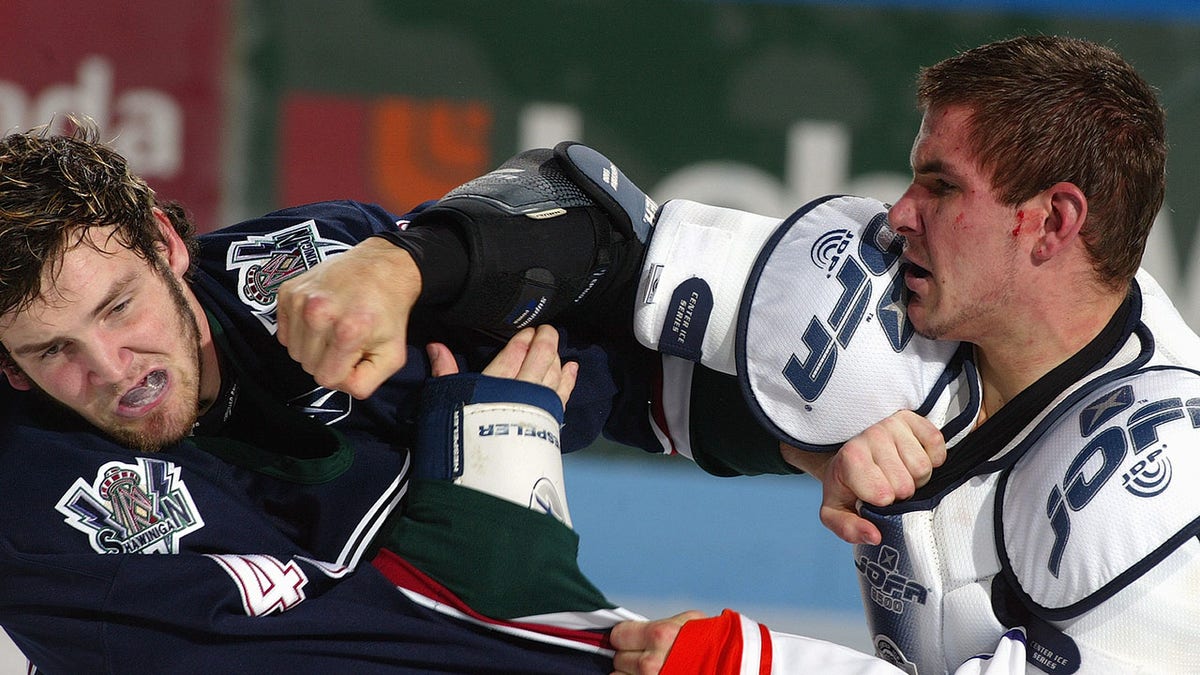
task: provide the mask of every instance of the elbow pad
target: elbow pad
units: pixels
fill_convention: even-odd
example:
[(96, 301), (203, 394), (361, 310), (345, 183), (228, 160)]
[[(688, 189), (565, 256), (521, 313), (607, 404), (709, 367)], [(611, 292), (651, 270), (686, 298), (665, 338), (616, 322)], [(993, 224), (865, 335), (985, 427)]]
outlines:
[[(481, 329), (507, 337), (527, 326), (555, 321), (601, 321), (608, 309), (630, 304), (644, 246), (658, 207), (606, 157), (589, 147), (566, 141), (552, 149), (535, 149), (518, 154), (493, 171), (458, 187), (414, 217), (409, 229), (438, 228), (451, 230), (466, 247), (468, 263), (461, 292), (440, 310), (445, 323)], [(430, 258), (425, 267), (438, 263)]]

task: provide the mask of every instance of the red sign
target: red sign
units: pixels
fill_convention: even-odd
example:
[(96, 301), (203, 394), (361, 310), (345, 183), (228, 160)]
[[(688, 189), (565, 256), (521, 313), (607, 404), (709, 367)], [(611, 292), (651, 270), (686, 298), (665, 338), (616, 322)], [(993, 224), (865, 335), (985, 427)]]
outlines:
[(158, 0), (152, 3), (112, 0), (39, 0), (35, 2), (0, 2), (0, 132), (23, 131), (46, 123), (61, 129), (65, 112), (90, 117), (100, 126), (103, 138), (113, 144), (157, 192), (160, 200), (180, 201), (188, 208), (200, 230), (209, 230), (223, 224), (216, 221), (220, 201), (221, 149), (224, 128), (222, 87), (229, 32), (229, 4), (227, 0)]

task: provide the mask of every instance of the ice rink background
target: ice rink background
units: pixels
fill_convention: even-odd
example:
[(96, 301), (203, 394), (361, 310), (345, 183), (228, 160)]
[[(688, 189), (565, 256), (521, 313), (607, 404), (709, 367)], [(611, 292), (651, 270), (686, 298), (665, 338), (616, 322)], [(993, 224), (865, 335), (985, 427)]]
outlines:
[(728, 606), (775, 629), (836, 641), (869, 652), (871, 648), (862, 614), (856, 571), (852, 563), (851, 548), (819, 524), (820, 484), (806, 476), (713, 477), (683, 458), (654, 456), (622, 448), (597, 452), (595, 448), (565, 456), (568, 499), (575, 528), (581, 537), (580, 564), (584, 572), (615, 602), (648, 616), (663, 617), (691, 608), (715, 614)]

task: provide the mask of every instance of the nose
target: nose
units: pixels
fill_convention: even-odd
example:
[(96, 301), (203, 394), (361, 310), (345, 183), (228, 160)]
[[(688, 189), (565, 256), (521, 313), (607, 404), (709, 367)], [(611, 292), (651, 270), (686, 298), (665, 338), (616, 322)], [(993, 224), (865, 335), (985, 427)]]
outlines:
[(102, 344), (96, 344), (85, 347), (83, 356), (88, 370), (89, 378), (93, 385), (100, 386), (109, 385), (121, 382), (127, 374), (131, 359), (130, 352), (122, 347), (118, 347)]
[(907, 237), (920, 234), (921, 228), (920, 218), (916, 206), (916, 198), (913, 193), (915, 186), (910, 186), (900, 198), (890, 208), (888, 212), (888, 221), (891, 228), (896, 234)]

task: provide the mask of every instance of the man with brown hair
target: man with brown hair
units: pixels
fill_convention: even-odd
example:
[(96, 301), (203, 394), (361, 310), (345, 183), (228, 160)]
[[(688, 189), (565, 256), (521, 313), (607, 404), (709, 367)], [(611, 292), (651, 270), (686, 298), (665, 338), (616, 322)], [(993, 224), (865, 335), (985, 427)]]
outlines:
[[(1166, 149), (1164, 115), (1151, 88), (1115, 51), (1085, 40), (1040, 36), (1011, 39), (971, 49), (922, 71), (917, 87), (922, 123), (911, 153), (913, 183), (888, 212), (891, 229), (903, 237), (908, 318), (922, 336), (971, 344), (978, 377), (964, 388), (975, 393), (973, 431), (951, 442), (945, 463), (907, 501), (861, 507), (827, 498), (821, 514), (827, 525), (853, 544), (876, 653), (910, 673), (1192, 672), (1200, 668), (1200, 648), (1193, 637), (1200, 603), (1200, 511), (1191, 497), (1200, 479), (1194, 446), (1200, 437), (1200, 339), (1185, 325), (1155, 282), (1137, 269), (1149, 231), (1164, 198)], [(618, 672), (683, 672), (698, 663), (708, 672), (732, 672), (756, 662), (763, 672), (793, 672), (804, 663), (820, 668), (823, 644), (760, 631), (735, 615), (689, 622), (690, 614), (659, 622), (623, 624), (613, 632)], [(863, 432), (827, 460), (784, 449), (797, 464), (833, 485), (863, 461), (891, 450), (934, 445), (928, 420), (900, 413)], [(822, 672), (860, 672), (851, 666), (821, 668)], [(742, 658), (719, 660), (740, 646)]]
[[(390, 372), (374, 396), (361, 400), (319, 385), (276, 340), (275, 292), (281, 282), (381, 232), (396, 233), (398, 217), (375, 206), (346, 201), (291, 207), (196, 238), (181, 209), (164, 204), (85, 123), (69, 135), (13, 134), (0, 141), (0, 365), (11, 388), (0, 385), (0, 512), (0, 622), (37, 669), (46, 672), (482, 672), (603, 673), (611, 666), (605, 629), (632, 614), (612, 605), (581, 575), (575, 560), (577, 542), (563, 498), (560, 451), (580, 448), (597, 434), (612, 391), (603, 357), (583, 352), (564, 365), (556, 332), (545, 326), (518, 331), (506, 345), (492, 337), (444, 330), (427, 314), (413, 315), (404, 368)], [(377, 289), (411, 306), (422, 280), (389, 274)], [(585, 403), (563, 410), (573, 390)], [(593, 373), (576, 392), (578, 371)], [(386, 253), (409, 255), (384, 241)], [(457, 374), (463, 365), (483, 373)]]

